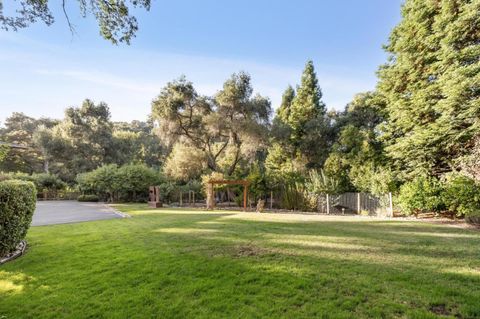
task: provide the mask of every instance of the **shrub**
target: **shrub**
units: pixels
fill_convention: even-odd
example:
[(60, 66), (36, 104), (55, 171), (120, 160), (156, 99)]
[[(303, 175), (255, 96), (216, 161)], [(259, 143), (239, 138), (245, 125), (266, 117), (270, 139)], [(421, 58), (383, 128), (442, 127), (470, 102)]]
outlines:
[(436, 179), (432, 178), (419, 177), (412, 181), (405, 183), (400, 189), (399, 198), (398, 196), (399, 205), (405, 213), (409, 214), (423, 212), (432, 212), (439, 211), (445, 208), (445, 206), (442, 200), (442, 187), (440, 182)]
[(98, 196), (96, 195), (81, 195), (76, 199), (80, 202), (98, 202), (99, 200)]
[(33, 181), (39, 192), (45, 190), (51, 190), (55, 191), (63, 189), (67, 186), (66, 185), (58, 176), (52, 174), (44, 173), (41, 173), (37, 174), (33, 174), (32, 177)]
[(5, 173), (1, 175), (0, 180), (17, 180), (28, 181), (33, 182), (38, 192), (47, 191), (55, 191), (63, 189), (67, 186), (57, 175), (46, 173), (35, 173), (31, 175), (24, 173), (16, 172), (18, 173)]
[(144, 201), (148, 198), (149, 186), (160, 184), (163, 180), (160, 174), (156, 171), (141, 164), (131, 164), (120, 167), (114, 164), (102, 166), (90, 172), (77, 175), (77, 181), (79, 190), (83, 193), (96, 195), (101, 199), (113, 202), (117, 200), (130, 201), (135, 201), (140, 200)]
[(24, 239), (30, 226), (36, 203), (36, 190), (34, 184), (29, 182), (14, 180), (0, 181), (0, 256), (3, 256), (15, 250), (16, 246)]
[(480, 186), (472, 179), (463, 175), (451, 174), (445, 178), (444, 191), (443, 189), (442, 198), (445, 205), (449, 210), (456, 213), (460, 217), (469, 215), (472, 216), (480, 212)]
[(480, 211), (474, 211), (476, 212), (471, 211), (473, 212), (468, 212), (465, 217), (466, 222), (472, 224), (480, 226)]

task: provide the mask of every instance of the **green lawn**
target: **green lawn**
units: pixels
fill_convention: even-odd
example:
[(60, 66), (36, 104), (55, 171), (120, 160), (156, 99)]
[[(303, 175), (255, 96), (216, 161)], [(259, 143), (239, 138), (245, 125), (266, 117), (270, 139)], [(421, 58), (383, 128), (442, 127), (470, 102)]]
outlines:
[(29, 249), (27, 255), (0, 267), (0, 318), (216, 318), (393, 318), (433, 318), (439, 316), (469, 318), (480, 317), (480, 232), (427, 223), (390, 221), (322, 216), (193, 211), (168, 209), (150, 210), (144, 205), (119, 205), (119, 209), (131, 214), (134, 218), (31, 228), (28, 235)]

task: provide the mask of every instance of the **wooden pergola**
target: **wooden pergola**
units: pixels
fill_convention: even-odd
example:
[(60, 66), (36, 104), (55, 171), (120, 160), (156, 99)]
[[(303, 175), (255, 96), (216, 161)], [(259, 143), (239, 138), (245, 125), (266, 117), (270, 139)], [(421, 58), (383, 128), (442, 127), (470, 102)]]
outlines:
[(249, 181), (245, 180), (210, 180), (209, 182), (208, 180), (207, 195), (207, 209), (212, 209), (215, 207), (214, 190), (214, 185), (218, 184), (225, 185), (243, 185), (243, 207), (245, 212), (247, 208), (247, 201), (248, 187), (250, 183)]

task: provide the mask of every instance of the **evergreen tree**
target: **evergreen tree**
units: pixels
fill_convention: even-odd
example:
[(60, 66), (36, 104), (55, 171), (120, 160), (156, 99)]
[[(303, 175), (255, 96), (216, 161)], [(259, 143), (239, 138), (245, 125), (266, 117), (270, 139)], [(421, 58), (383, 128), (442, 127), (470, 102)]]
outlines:
[(480, 31), (480, 3), (476, 1), (455, 1), (447, 0), (439, 1), (407, 0), (402, 10), (403, 19), (391, 34), (387, 50), (390, 54), (389, 63), (380, 69), (379, 94), (385, 97), (387, 120), (385, 124), (380, 126), (383, 134), (383, 139), (387, 145), (386, 150), (397, 170), (405, 172), (408, 178), (418, 174), (427, 175), (440, 175), (453, 169), (455, 159), (469, 152), (474, 136), (480, 132), (480, 77)]
[(295, 97), (295, 91), (291, 85), (289, 85), (285, 91), (282, 96), (282, 101), (280, 106), (277, 110), (276, 115), (277, 118), (284, 123), (288, 123), (291, 111), (291, 106), (293, 101)]
[(301, 83), (297, 88), (297, 94), (290, 85), (285, 91), (282, 98), (282, 102), (278, 110), (272, 126), (272, 144), (266, 162), (267, 172), (280, 172), (284, 175), (294, 172), (305, 172), (310, 168), (320, 168), (328, 155), (328, 151), (332, 143), (332, 131), (330, 125), (330, 119), (325, 112), (325, 106), (321, 100), (322, 95), (312, 61), (308, 61), (303, 72)]
[(293, 100), (291, 105), (288, 119), (288, 123), (294, 131), (293, 142), (298, 142), (306, 133), (305, 127), (308, 122), (321, 116), (325, 115), (325, 106), (321, 100), (322, 94), (321, 90), (319, 86), (313, 63), (311, 60), (307, 62), (301, 78), (301, 83), (297, 90), (297, 94)]

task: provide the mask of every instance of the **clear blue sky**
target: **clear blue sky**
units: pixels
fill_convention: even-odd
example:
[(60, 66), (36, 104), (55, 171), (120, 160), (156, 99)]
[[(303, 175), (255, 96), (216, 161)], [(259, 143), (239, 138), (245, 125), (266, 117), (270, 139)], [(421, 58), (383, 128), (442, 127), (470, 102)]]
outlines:
[[(288, 84), (297, 85), (304, 65), (309, 58), (314, 61), (328, 109), (343, 109), (355, 93), (373, 89), (376, 82), (375, 71), (387, 58), (381, 46), (387, 42), (390, 31), (399, 21), (402, 0), (271, 0), (246, 0), (242, 1), (218, 0), (196, 0), (174, 1), (154, 0), (150, 12), (136, 11), (140, 29), (130, 46), (124, 45), (114, 46), (99, 37), (95, 19), (81, 19), (75, 1), (70, 1), (69, 12), (78, 34), (71, 36), (59, 6), (60, 1), (50, 0), (57, 22), (49, 27), (40, 23), (18, 32), (0, 31), (0, 123), (15, 110), (33, 116), (63, 117), (64, 107), (78, 105), (86, 98), (108, 103), (114, 120), (145, 120), (150, 110), (150, 102), (167, 82), (184, 74), (195, 86), (200, 94), (214, 94), (230, 74), (242, 70), (251, 73), (255, 91), (270, 98), (273, 106), (277, 107), (283, 91)], [(12, 9), (10, 0), (5, 6), (5, 13)]]

